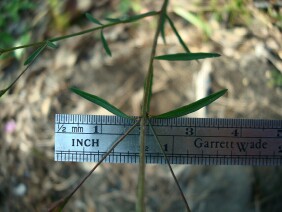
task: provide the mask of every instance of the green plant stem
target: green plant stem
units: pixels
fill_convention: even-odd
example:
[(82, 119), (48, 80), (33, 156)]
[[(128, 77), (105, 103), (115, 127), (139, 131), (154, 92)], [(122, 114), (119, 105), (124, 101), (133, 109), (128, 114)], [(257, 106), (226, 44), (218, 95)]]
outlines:
[(33, 64), (37, 57), (35, 57), (26, 67), (17, 77), (8, 87), (2, 90), (0, 90), (0, 99), (1, 97), (1, 96), (5, 94), (6, 92), (12, 88), (21, 77), (31, 66)]
[(144, 212), (145, 210), (145, 154), (146, 132), (146, 125), (149, 112), (150, 108), (150, 102), (152, 91), (153, 66), (154, 59), (156, 51), (157, 43), (158, 39), (161, 29), (161, 24), (162, 18), (164, 18), (168, 1), (166, 0), (165, 0), (159, 14), (158, 24), (157, 27), (154, 37), (150, 58), (148, 72), (145, 80), (144, 93), (142, 105), (141, 117), (140, 128), (140, 147), (139, 168), (138, 183), (137, 188), (137, 192), (136, 211), (139, 212)]
[[(124, 21), (109, 23), (101, 26), (95, 27), (85, 30), (67, 35), (56, 37), (48, 39), (50, 42), (54, 42), (66, 39), (77, 36), (83, 35), (94, 31), (99, 30), (110, 27), (116, 25), (131, 22), (139, 20), (140, 19), (135, 19), (137, 20), (130, 21), (124, 20)], [(39, 41), (41, 42), (37, 42), (29, 44), (4, 49), (0, 49), (0, 52), (1, 54), (23, 48), (27, 48), (37, 46), (43, 45), (46, 41)], [(151, 12), (153, 13), (145, 14), (142, 18), (142, 19), (146, 17), (157, 15), (160, 13), (158, 12)]]

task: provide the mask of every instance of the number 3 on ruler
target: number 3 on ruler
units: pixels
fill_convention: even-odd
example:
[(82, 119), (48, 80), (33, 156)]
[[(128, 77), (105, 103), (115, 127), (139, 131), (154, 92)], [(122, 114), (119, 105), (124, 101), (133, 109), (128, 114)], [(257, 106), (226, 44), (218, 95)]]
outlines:
[(194, 129), (192, 128), (186, 128), (185, 134), (189, 136), (192, 136), (194, 133)]
[(277, 137), (281, 137), (282, 135), (282, 128), (281, 130), (277, 130)]

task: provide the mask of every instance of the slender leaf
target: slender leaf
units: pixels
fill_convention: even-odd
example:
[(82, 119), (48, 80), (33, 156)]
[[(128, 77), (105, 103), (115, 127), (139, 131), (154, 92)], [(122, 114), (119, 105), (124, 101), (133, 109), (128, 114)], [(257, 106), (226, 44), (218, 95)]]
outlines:
[(161, 27), (160, 33), (161, 31), (161, 36), (162, 38), (164, 43), (166, 44), (165, 31), (165, 21), (166, 19), (162, 17), (161, 24), (160, 28)]
[(178, 32), (175, 26), (174, 25), (173, 21), (170, 19), (168, 15), (166, 15), (166, 19), (167, 19), (171, 27), (175, 34), (178, 39), (179, 42), (187, 53), (191, 53), (190, 52), (189, 48), (188, 48)]
[(179, 108), (166, 113), (154, 116), (151, 117), (153, 118), (174, 118), (183, 116), (189, 114), (198, 110), (208, 105), (223, 95), (227, 92), (227, 89), (225, 89), (210, 95), (195, 102), (185, 106)]
[(184, 61), (195, 60), (209, 58), (219, 57), (220, 55), (221, 54), (213, 53), (179, 53), (175, 54), (163, 55), (154, 57), (154, 59), (160, 60), (177, 61)]
[(106, 18), (104, 19), (110, 22), (115, 23), (122, 22), (123, 21), (122, 18)]
[(101, 25), (102, 25), (101, 22), (100, 22), (96, 19), (89, 13), (85, 13), (86, 18), (90, 21), (96, 24)]
[(167, 10), (168, 0), (164, 0), (166, 1), (164, 3), (161, 11), (162, 11), (160, 18), (160, 30), (161, 36), (163, 40), (164, 43), (166, 43), (165, 34), (165, 26), (166, 18), (167, 14), (166, 16)]
[(104, 108), (114, 114), (121, 117), (131, 119), (135, 119), (132, 117), (127, 115), (114, 106), (109, 103), (103, 99), (99, 97), (88, 93), (73, 87), (69, 89), (71, 90), (71, 91), (88, 100)]
[(150, 16), (158, 14), (156, 11), (152, 11), (142, 14), (137, 15), (128, 17), (123, 21), (125, 22), (133, 22), (148, 16)]
[(47, 41), (47, 46), (49, 46), (51, 48), (56, 49), (58, 46), (52, 42), (47, 40), (46, 43)]
[(35, 60), (37, 58), (34, 58), (25, 68), (17, 77), (8, 87), (2, 90), (0, 90), (0, 97), (4, 95), (8, 90), (10, 90), (21, 77), (29, 68)]
[(46, 48), (47, 44), (47, 42), (46, 42), (42, 45), (31, 54), (24, 63), (24, 65), (28, 65), (29, 64), (38, 57), (39, 54)]
[(106, 52), (109, 56), (112, 56), (111, 51), (105, 38), (103, 32), (103, 30), (101, 30), (101, 38), (103, 46)]
[(149, 16), (157, 15), (159, 13), (155, 11), (151, 11), (149, 12), (133, 16), (126, 16), (119, 18), (105, 18), (106, 20), (114, 23), (119, 22), (127, 23), (128, 22), (133, 22), (146, 17)]

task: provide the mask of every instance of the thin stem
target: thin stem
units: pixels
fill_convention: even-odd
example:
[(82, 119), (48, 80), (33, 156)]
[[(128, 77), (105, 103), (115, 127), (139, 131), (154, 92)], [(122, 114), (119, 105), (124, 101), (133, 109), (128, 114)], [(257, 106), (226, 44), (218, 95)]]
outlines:
[(53, 204), (48, 210), (49, 211), (58, 211), (58, 207), (59, 205), (59, 210), (63, 209), (63, 208), (67, 203), (68, 201), (80, 187), (88, 178), (95, 170), (105, 159), (113, 150), (133, 129), (140, 123), (140, 119), (138, 119), (138, 121), (127, 130), (126, 133), (121, 136), (111, 147), (102, 157), (99, 161), (92, 169), (81, 181), (69, 194), (60, 200)]
[(34, 62), (36, 60), (37, 56), (33, 58), (33, 59), (26, 67), (17, 77), (8, 87), (0, 91), (3, 91), (0, 93), (0, 97), (15, 85), (15, 84), (21, 77), (31, 66)]
[(185, 204), (186, 209), (188, 212), (192, 212), (191, 211), (189, 207), (188, 203), (182, 190), (175, 175), (168, 158), (162, 146), (154, 129), (149, 120), (149, 125), (151, 130), (152, 130), (154, 137), (158, 144), (162, 152), (167, 163), (171, 173), (177, 186), (183, 200)]
[[(54, 42), (66, 39), (73, 37), (82, 35), (98, 30), (110, 27), (116, 25), (131, 22), (133, 22), (143, 18), (151, 16), (158, 15), (158, 12), (151, 11), (153, 12), (149, 13), (143, 14), (142, 18), (137, 19), (133, 20), (128, 19), (122, 20), (118, 22), (115, 22), (92, 28), (78, 32), (67, 35), (56, 37), (48, 39), (49, 41)], [(0, 53), (2, 54), (8, 52), (23, 48), (27, 48), (44, 44), (47, 41), (39, 41), (41, 42), (37, 42), (33, 43), (10, 48), (4, 49), (0, 49)]]
[[(42, 41), (15, 47), (4, 49), (0, 48), (0, 55), (2, 55), (4, 53), (13, 51), (19, 49), (23, 48), (27, 48), (35, 46), (41, 46), (44, 44), (46, 45), (47, 42), (46, 41), (54, 42), (73, 37), (82, 35), (88, 33), (98, 30), (110, 27), (116, 25), (124, 23), (134, 22), (140, 19), (142, 19), (146, 17), (157, 15), (159, 14), (159, 12), (153, 11), (150, 12), (135, 16), (134, 18), (129, 18), (122, 20), (121, 20), (107, 24), (97, 27), (92, 28), (75, 33), (63, 36), (62, 36), (51, 38), (45, 41)], [(5, 89), (4, 90), (0, 90), (0, 97), (10, 89), (26, 71), (30, 66), (31, 64), (16, 78), (16, 79), (14, 82)], [(34, 57), (37, 58), (37, 57), (38, 56)]]
[(158, 39), (161, 29), (162, 18), (164, 18), (166, 11), (167, 3), (168, 5), (168, 0), (164, 0), (164, 2), (161, 9), (159, 13), (159, 17), (156, 31), (154, 37), (151, 52), (148, 70), (144, 86), (144, 93), (142, 106), (142, 110), (140, 126), (140, 142), (139, 140), (140, 145), (139, 168), (138, 182), (137, 189), (137, 194), (136, 211), (139, 212), (144, 212), (145, 210), (145, 154), (146, 132), (146, 125), (149, 112), (150, 108), (150, 102), (152, 91), (153, 68), (153, 64), (156, 51), (157, 43)]

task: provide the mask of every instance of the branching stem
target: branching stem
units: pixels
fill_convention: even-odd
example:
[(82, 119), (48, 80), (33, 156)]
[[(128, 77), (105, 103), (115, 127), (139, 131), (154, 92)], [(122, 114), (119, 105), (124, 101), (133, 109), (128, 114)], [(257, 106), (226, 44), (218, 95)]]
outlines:
[[(106, 28), (111, 27), (115, 25), (122, 24), (130, 22), (133, 22), (130, 18), (128, 22), (127, 20), (105, 24), (97, 27), (95, 27), (78, 32), (62, 36), (52, 38), (48, 39), (51, 42), (55, 42), (73, 37), (83, 35), (94, 31), (99, 30)], [(3, 49), (1, 47), (0, 52), (1, 54), (19, 49), (26, 48), (43, 45), (46, 41), (39, 41), (41, 42), (37, 42), (29, 44), (19, 46)], [(150, 12), (152, 13), (143, 14), (142, 18), (148, 17), (151, 16), (158, 15), (158, 12)], [(137, 20), (133, 20), (136, 21), (139, 19), (135, 19)]]
[(165, 16), (167, 3), (168, 3), (168, 0), (165, 0), (159, 13), (159, 17), (156, 31), (154, 37), (151, 52), (148, 70), (144, 86), (144, 93), (142, 105), (142, 110), (140, 126), (140, 149), (139, 170), (137, 192), (136, 211), (139, 212), (144, 212), (145, 210), (145, 153), (146, 133), (146, 126), (149, 112), (150, 108), (150, 102), (152, 91), (153, 68), (153, 64), (156, 51), (157, 43), (159, 35), (161, 31), (161, 25), (162, 21)]

